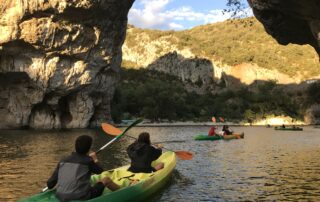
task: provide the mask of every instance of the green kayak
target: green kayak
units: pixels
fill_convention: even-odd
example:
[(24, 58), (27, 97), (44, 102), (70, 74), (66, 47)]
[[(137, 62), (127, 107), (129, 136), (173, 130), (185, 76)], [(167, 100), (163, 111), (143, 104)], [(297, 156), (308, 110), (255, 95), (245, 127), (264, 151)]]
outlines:
[(276, 127), (273, 129), (278, 130), (293, 131), (303, 131), (303, 128), (297, 127), (286, 127), (284, 128), (280, 126), (281, 127)]
[(231, 135), (217, 136), (210, 136), (202, 134), (198, 135), (194, 137), (194, 140), (209, 140), (214, 141), (223, 139), (224, 140), (239, 139), (244, 138), (244, 133), (240, 134), (235, 134), (235, 133)]
[[(107, 176), (109, 177), (122, 188), (118, 190), (113, 192), (106, 187), (102, 196), (86, 201), (89, 202), (122, 202), (141, 201), (149, 197), (160, 189), (165, 186), (171, 175), (176, 165), (176, 157), (175, 152), (169, 151), (162, 154), (157, 160), (153, 162), (153, 166), (154, 165), (160, 162), (163, 162), (165, 166), (164, 168), (156, 172), (152, 173), (132, 173), (127, 170), (129, 165), (114, 169), (115, 170), (106, 171), (99, 175), (92, 175), (91, 180), (92, 184), (94, 184), (102, 178)], [(54, 191), (47, 191), (47, 192), (38, 194), (33, 196), (29, 198), (20, 200), (22, 202), (59, 202), (55, 196)], [(130, 185), (130, 183), (134, 181), (137, 182)]]

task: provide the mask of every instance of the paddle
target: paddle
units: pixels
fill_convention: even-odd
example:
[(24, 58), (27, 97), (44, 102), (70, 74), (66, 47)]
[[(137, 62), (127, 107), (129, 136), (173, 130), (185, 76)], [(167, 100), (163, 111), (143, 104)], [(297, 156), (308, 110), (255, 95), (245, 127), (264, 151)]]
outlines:
[[(98, 154), (99, 153), (115, 141), (119, 139), (130, 129), (134, 126), (142, 122), (144, 120), (142, 119), (138, 119), (136, 120), (129, 125), (123, 132), (119, 129), (117, 130), (121, 132), (117, 134), (117, 136), (103, 146), (97, 151), (94, 153)], [(41, 191), (44, 192), (48, 190), (48, 187), (46, 187)], [(111, 133), (112, 128), (110, 131)], [(104, 125), (103, 123), (102, 125)]]
[[(109, 124), (105, 123), (101, 125), (103, 126), (102, 127), (103, 131), (110, 135), (117, 136), (123, 132), (119, 129)], [(185, 151), (173, 151), (177, 155), (180, 159), (185, 160), (191, 160), (193, 158), (193, 154), (191, 152)], [(137, 138), (127, 135), (126, 136), (136, 140)], [(169, 151), (172, 151), (166, 148), (162, 147), (165, 149)]]
[(110, 130), (110, 134), (111, 132), (114, 137), (116, 134), (116, 137), (114, 138), (106, 144), (99, 149), (96, 153), (97, 154), (107, 147), (109, 145), (118, 139), (120, 139), (129, 129), (138, 124), (142, 122), (144, 120), (142, 119), (138, 119), (133, 122), (122, 132), (120, 129), (116, 130), (118, 128), (112, 127), (114, 128), (109, 128), (111, 127), (107, 126), (111, 124), (102, 123), (102, 127), (105, 132), (105, 128), (106, 129)]

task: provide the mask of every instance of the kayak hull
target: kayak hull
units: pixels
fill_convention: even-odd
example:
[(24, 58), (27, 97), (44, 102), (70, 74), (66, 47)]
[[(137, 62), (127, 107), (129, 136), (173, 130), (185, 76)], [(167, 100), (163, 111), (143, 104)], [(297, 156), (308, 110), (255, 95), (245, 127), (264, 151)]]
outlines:
[[(129, 165), (114, 169), (115, 170), (106, 171), (99, 175), (93, 175), (91, 178), (92, 184), (94, 184), (104, 177), (108, 176), (109, 177), (122, 188), (118, 190), (113, 192), (106, 188), (102, 196), (86, 201), (89, 202), (108, 202), (115, 201), (119, 202), (140, 201), (145, 199), (149, 197), (157, 192), (166, 185), (176, 165), (176, 157), (175, 152), (169, 151), (162, 154), (153, 164), (154, 165), (160, 162), (164, 162), (165, 166), (164, 168), (156, 172), (152, 173), (134, 173), (127, 171)], [(54, 191), (49, 191), (31, 197), (31, 198), (20, 200), (22, 202), (59, 202), (55, 196)], [(135, 182), (130, 186), (133, 181)]]
[(206, 140), (216, 141), (217, 140), (227, 140), (236, 139), (240, 139), (244, 138), (244, 133), (240, 134), (236, 134), (220, 136), (210, 136), (202, 134), (195, 136), (194, 139), (195, 140), (201, 141)]
[(295, 127), (297, 128), (291, 128), (293, 127), (289, 128), (276, 127), (273, 129), (277, 130), (292, 131), (303, 131), (303, 128)]

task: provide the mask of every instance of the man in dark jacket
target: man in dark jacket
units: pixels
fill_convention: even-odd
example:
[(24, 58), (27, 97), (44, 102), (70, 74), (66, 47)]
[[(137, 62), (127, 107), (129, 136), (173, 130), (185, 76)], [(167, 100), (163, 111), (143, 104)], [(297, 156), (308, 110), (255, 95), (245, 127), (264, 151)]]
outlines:
[(72, 200), (86, 200), (100, 196), (103, 192), (104, 188), (107, 187), (113, 191), (119, 189), (119, 186), (113, 182), (110, 178), (106, 177), (92, 187), (90, 183), (90, 178), (92, 174), (99, 174), (103, 172), (103, 169), (98, 165), (98, 161), (96, 153), (91, 153), (89, 156), (87, 155), (91, 147), (92, 143), (92, 137), (85, 135), (77, 137), (75, 144), (75, 148), (76, 152), (74, 152), (69, 156), (60, 161), (56, 168), (54, 172), (47, 182), (47, 186), (50, 190), (56, 186), (56, 195), (59, 200), (65, 202)]
[(149, 133), (144, 132), (139, 135), (139, 136), (137, 141), (132, 144), (127, 148), (127, 152), (131, 160), (131, 165), (128, 170), (135, 173), (149, 173), (154, 172), (163, 168), (165, 164), (161, 163), (160, 163), (153, 167), (151, 165), (152, 162), (160, 157), (162, 153), (162, 149), (160, 148), (156, 148), (151, 145), (150, 137)]

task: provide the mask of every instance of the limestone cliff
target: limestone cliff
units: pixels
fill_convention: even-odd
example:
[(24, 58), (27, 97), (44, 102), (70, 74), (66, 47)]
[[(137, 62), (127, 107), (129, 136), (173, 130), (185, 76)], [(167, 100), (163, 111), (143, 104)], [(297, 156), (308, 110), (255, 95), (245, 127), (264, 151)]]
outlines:
[[(171, 74), (177, 76), (183, 81), (200, 82), (205, 89), (214, 89), (214, 83), (218, 83), (222, 82), (231, 87), (236, 87), (240, 84), (250, 85), (259, 80), (264, 81), (271, 80), (275, 80), (280, 84), (300, 83), (307, 79), (320, 79), (320, 66), (318, 58), (311, 47), (303, 46), (291, 45), (287, 47), (279, 45), (269, 36), (264, 31), (260, 23), (250, 17), (242, 21), (238, 20), (200, 26), (192, 29), (178, 32), (170, 31), (148, 30), (139, 29), (132, 26), (128, 28), (126, 41), (123, 46), (123, 66), (138, 68), (148, 68)], [(247, 26), (250, 22), (251, 26)]]
[(127, 14), (134, 0), (0, 0), (0, 106), (1, 117), (0, 122), (0, 128), (18, 128), (22, 127), (43, 128), (82, 128), (90, 126), (97, 126), (100, 122), (111, 119), (110, 114), (110, 102), (118, 77), (117, 73), (120, 67), (122, 54), (121, 47), (125, 38), (127, 23)]

